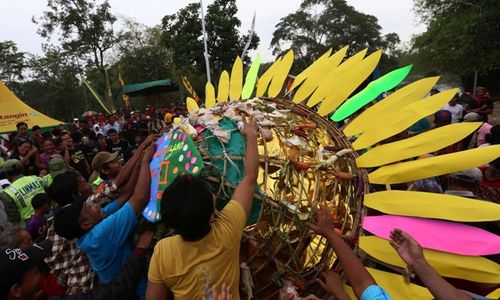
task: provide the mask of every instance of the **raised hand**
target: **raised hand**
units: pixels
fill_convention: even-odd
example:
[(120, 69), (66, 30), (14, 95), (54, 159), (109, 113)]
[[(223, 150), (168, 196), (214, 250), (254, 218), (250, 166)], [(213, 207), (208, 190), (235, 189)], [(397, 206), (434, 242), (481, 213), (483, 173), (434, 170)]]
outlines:
[(147, 147), (154, 143), (157, 139), (161, 137), (161, 135), (159, 134), (151, 134), (150, 133), (143, 143), (144, 147)]
[(334, 223), (332, 219), (332, 214), (329, 209), (325, 206), (321, 206), (318, 210), (318, 208), (314, 208), (314, 212), (316, 217), (316, 223), (310, 223), (308, 227), (318, 234), (326, 237), (329, 234), (335, 234), (335, 227)]
[[(232, 300), (233, 299), (231, 294), (229, 286), (226, 286), (226, 285), (224, 282), (221, 288), (221, 292), (220, 297), (215, 286), (214, 285), (211, 289), (211, 295), (210, 300)], [(203, 296), (203, 300), (209, 300), (207, 297)]]
[(322, 272), (320, 276), (322, 278), (316, 278), (315, 281), (319, 284), (322, 289), (329, 293), (335, 295), (338, 299), (337, 295), (341, 293), (345, 293), (342, 286), (342, 282), (338, 274), (331, 270), (323, 272)]
[(255, 118), (251, 117), (247, 120), (247, 119), (244, 115), (243, 118), (242, 118), (244, 126), (242, 132), (246, 137), (253, 137), (257, 136), (258, 128), (257, 122)]
[(399, 229), (394, 229), (391, 233), (390, 237), (391, 239), (390, 243), (392, 247), (396, 250), (399, 256), (410, 266), (412, 266), (419, 262), (425, 261), (422, 248), (411, 236)]
[(145, 160), (149, 162), (153, 156), (156, 150), (156, 148), (155, 144), (152, 144), (148, 146), (144, 152), (143, 160)]

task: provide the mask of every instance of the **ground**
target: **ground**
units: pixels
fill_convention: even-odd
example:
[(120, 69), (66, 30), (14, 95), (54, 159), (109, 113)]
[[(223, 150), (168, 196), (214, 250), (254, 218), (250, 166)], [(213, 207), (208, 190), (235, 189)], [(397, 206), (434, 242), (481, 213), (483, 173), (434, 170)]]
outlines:
[(500, 124), (500, 101), (495, 101), (494, 104), (494, 110), (492, 115), (490, 115), (489, 119), (489, 123), (492, 125)]

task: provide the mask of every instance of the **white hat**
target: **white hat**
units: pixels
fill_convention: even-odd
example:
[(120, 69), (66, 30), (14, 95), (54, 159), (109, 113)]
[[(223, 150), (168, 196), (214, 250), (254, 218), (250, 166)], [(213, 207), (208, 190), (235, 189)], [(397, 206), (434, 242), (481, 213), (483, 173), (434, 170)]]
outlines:
[(481, 116), (478, 113), (472, 112), (468, 113), (464, 116), (464, 122), (473, 122), (480, 121), (482, 120)]
[(463, 170), (449, 175), (450, 177), (461, 181), (473, 183), (481, 182), (482, 178), (482, 173), (480, 169), (478, 168), (470, 168), (472, 169)]

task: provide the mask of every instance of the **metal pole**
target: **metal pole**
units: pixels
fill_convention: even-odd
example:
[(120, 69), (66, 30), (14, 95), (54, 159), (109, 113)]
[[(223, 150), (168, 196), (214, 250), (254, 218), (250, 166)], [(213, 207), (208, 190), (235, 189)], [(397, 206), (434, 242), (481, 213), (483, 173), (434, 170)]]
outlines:
[(248, 40), (244, 47), (241, 58), (244, 62), (245, 57), (251, 43), (253, 35), (254, 35), (255, 28), (255, 24), (256, 12), (254, 11), (251, 28), (249, 33)]
[(211, 82), (210, 68), (209, 61), (209, 56), (207, 46), (207, 37), (205, 25), (205, 18), (204, 13), (203, 2), (204, 1), (200, 0), (200, 4), (202, 21), (202, 27), (204, 46), (204, 55), (206, 67), (207, 78), (207, 82)]
[(475, 70), (474, 75), (473, 91), (473, 97), (475, 97), (476, 93), (477, 86), (478, 76), (478, 72), (479, 71)]

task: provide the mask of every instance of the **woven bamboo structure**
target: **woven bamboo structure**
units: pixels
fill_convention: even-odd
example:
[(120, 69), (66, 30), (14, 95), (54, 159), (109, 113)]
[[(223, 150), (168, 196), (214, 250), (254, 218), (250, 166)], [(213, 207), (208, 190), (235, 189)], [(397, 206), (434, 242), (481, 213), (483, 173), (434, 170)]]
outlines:
[[(283, 279), (291, 280), (303, 296), (311, 292), (321, 295), (310, 281), (322, 270), (338, 267), (335, 256), (324, 239), (316, 235), (306, 227), (312, 218), (312, 207), (325, 204), (332, 209), (337, 231), (354, 248), (359, 247), (366, 255), (366, 259), (392, 266), (393, 272), (369, 270), (377, 282), (396, 298), (405, 299), (432, 298), (425, 288), (415, 289), (391, 284), (402, 277), (400, 259), (383, 237), (362, 237), (362, 221), (365, 205), (385, 214), (468, 222), (472, 219), (476, 222), (498, 220), (497, 216), (490, 216), (476, 210), (477, 201), (458, 197), (449, 203), (449, 209), (441, 211), (433, 193), (402, 191), (377, 192), (365, 197), (370, 183), (388, 186), (448, 174), (485, 164), (500, 156), (500, 146), (492, 146), (422, 159), (415, 159), (423, 155), (436, 152), (465, 138), (479, 128), (480, 123), (462, 123), (436, 128), (415, 137), (391, 139), (417, 122), (441, 109), (459, 90), (450, 89), (429, 97), (428, 93), (438, 81), (438, 77), (424, 78), (400, 88), (380, 101), (373, 101), (380, 95), (397, 87), (410, 72), (411, 65), (394, 70), (362, 87), (379, 62), (382, 54), (381, 50), (370, 53), (365, 49), (349, 57), (345, 47), (334, 53), (329, 50), (295, 77), (293, 84), (283, 89), (294, 61), (293, 50), (280, 57), (261, 75), (257, 76), (261, 60), (256, 59), (243, 77), (243, 64), (240, 58), (235, 59), (231, 72), (223, 71), (217, 84), (217, 96), (212, 82), (206, 83), (203, 107), (190, 97), (185, 101), (190, 115), (173, 129), (183, 129), (194, 138), (204, 162), (203, 176), (211, 183), (219, 198), (219, 208), (228, 200), (239, 181), (236, 169), (242, 169), (244, 142), (238, 129), (241, 125), (241, 115), (250, 114), (258, 119), (261, 132), (259, 139), (260, 171), (253, 212), (258, 211), (245, 230), (241, 244), (240, 259), (242, 263), (242, 299), (276, 299)], [(483, 256), (472, 257), (465, 269), (463, 257), (445, 252), (445, 260), (436, 261), (436, 268), (441, 275), (484, 283), (498, 282), (498, 265), (491, 265)], [(460, 204), (472, 208), (463, 215), (449, 213)], [(340, 132), (330, 118), (337, 121), (348, 121)], [(241, 144), (234, 155), (228, 150), (232, 144)], [(498, 211), (497, 206), (485, 210)]]
[[(338, 230), (346, 240), (354, 245), (358, 234), (363, 210), (362, 199), (368, 188), (366, 172), (355, 165), (357, 154), (353, 151), (342, 156), (333, 164), (320, 167), (320, 163), (344, 149), (352, 149), (348, 140), (333, 124), (306, 106), (279, 99), (260, 99), (266, 103), (274, 103), (279, 111), (285, 111), (286, 119), (269, 119), (277, 124), (270, 128), (273, 137), (263, 137), (262, 130), (258, 139), (260, 162), (259, 191), (255, 193), (255, 200), (262, 203), (258, 220), (246, 228), (242, 242), (240, 260), (249, 266), (254, 284), (253, 295), (255, 299), (276, 299), (283, 278), (291, 279), (304, 293), (307, 288), (306, 284), (321, 272), (334, 266), (335, 258), (325, 239), (314, 234), (308, 227), (308, 223), (312, 220), (313, 208), (324, 204), (334, 211), (332, 217), (336, 222)], [(207, 141), (216, 138), (212, 133), (204, 136), (200, 135), (196, 142), (204, 160), (205, 170), (203, 176), (212, 183), (213, 189), (219, 196), (220, 201), (227, 201), (236, 185), (224, 179), (227, 169), (232, 163), (243, 160), (242, 156), (210, 155)], [(213, 168), (214, 161), (223, 161), (223, 170)], [(285, 142), (291, 139), (300, 139), (301, 145), (295, 145)], [(246, 293), (246, 287), (242, 287), (242, 292)], [(225, 109), (221, 109), (219, 115), (223, 113)], [(324, 158), (319, 156), (319, 149)]]

